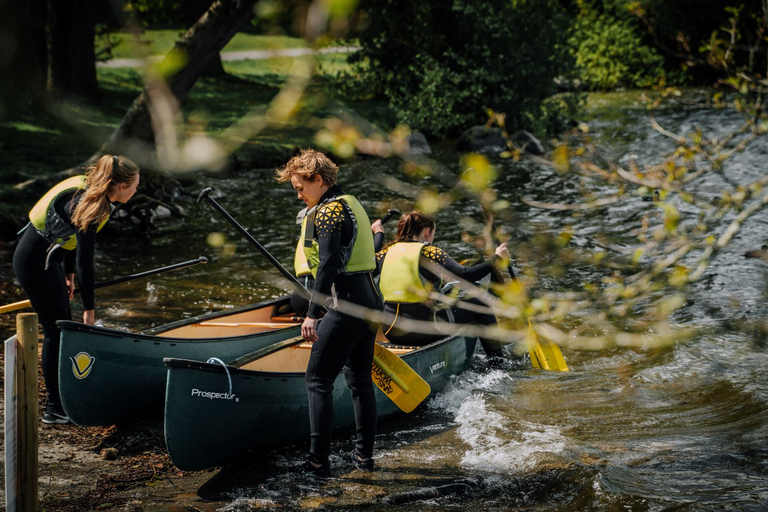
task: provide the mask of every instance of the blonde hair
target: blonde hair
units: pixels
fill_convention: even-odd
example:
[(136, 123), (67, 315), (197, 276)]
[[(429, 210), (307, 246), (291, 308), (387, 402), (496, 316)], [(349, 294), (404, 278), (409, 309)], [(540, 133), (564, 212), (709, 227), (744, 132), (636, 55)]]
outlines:
[(313, 180), (318, 174), (326, 185), (331, 186), (335, 184), (337, 179), (338, 167), (324, 154), (312, 149), (303, 149), (298, 156), (293, 157), (283, 168), (276, 170), (276, 179), (280, 184), (291, 180), (292, 176), (296, 175), (306, 180)]
[(91, 225), (100, 223), (108, 217), (111, 211), (107, 193), (110, 187), (131, 182), (139, 172), (139, 167), (132, 161), (125, 157), (114, 155), (104, 155), (94, 164), (89, 167), (86, 172), (86, 188), (80, 192), (80, 197), (71, 216), (72, 223), (79, 231), (84, 231)]

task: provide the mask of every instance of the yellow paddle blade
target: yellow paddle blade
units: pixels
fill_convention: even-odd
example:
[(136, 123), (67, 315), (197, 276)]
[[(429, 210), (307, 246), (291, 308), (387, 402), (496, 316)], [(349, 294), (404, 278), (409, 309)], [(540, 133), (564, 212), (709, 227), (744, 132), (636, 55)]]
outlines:
[(2, 306), (0, 306), (0, 314), (26, 308), (31, 307), (31, 304), (29, 300), (24, 300), (17, 302), (13, 303)]
[(557, 344), (550, 340), (546, 340), (541, 344), (529, 318), (529, 327), (527, 336), (528, 348), (533, 367), (554, 371), (569, 371), (563, 356)]
[(404, 412), (408, 413), (415, 409), (430, 393), (431, 389), (428, 383), (406, 363), (394, 353), (377, 343), (374, 352), (374, 363), (372, 367), (372, 379), (375, 385)]

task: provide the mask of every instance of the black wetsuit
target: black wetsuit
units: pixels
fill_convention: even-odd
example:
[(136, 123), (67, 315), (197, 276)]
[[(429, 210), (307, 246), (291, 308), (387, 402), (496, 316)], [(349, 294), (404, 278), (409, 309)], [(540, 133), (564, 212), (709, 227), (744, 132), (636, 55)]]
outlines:
[[(393, 343), (404, 345), (419, 346), (425, 345), (443, 338), (445, 334), (415, 332), (397, 327), (400, 319), (405, 319), (432, 322), (438, 319), (449, 320), (446, 310), (436, 311), (425, 303), (399, 303), (385, 302), (385, 309), (387, 320), (382, 328), (387, 338)], [(494, 262), (499, 259), (496, 255), (493, 262), (483, 262), (467, 267), (462, 266), (441, 249), (434, 246), (425, 244), (421, 251), (420, 260), (426, 259), (438, 265), (447, 271), (445, 275), (452, 275), (470, 282), (476, 282), (490, 275), (493, 282), (504, 282)], [(476, 324), (490, 326), (497, 324), (494, 314), (472, 311), (455, 306), (450, 309), (455, 324)], [(419, 273), (423, 281), (432, 285), (433, 289), (440, 290), (443, 284), (443, 278), (420, 264)], [(479, 337), (484, 349), (489, 356), (501, 356), (499, 341)], [(379, 274), (389, 247), (376, 253), (377, 272)], [(476, 298), (465, 301), (477, 305), (485, 305)]]
[[(46, 270), (46, 258), (51, 244), (42, 237), (33, 226), (28, 225), (24, 231), (16, 248), (13, 259), (13, 267), (15, 274), (31, 303), (43, 331), (42, 368), (47, 394), (48, 406), (58, 412), (62, 412), (58, 381), (60, 331), (56, 325), (57, 320), (71, 320), (70, 304), (65, 276), (74, 273), (76, 266), (81, 298), (85, 310), (94, 309), (94, 254), (96, 230), (95, 225), (84, 232), (77, 231), (77, 249), (70, 251), (59, 248), (50, 256)], [(54, 204), (55, 209), (63, 219), (70, 222), (70, 212), (73, 207), (74, 191), (58, 198)]]
[[(297, 315), (302, 316), (306, 315), (309, 305), (309, 299), (304, 296), (305, 295), (295, 290), (290, 294), (290, 303), (292, 311)], [(308, 291), (314, 289), (315, 283), (314, 277), (310, 274), (305, 274), (296, 278)]]
[[(342, 214), (333, 216), (321, 206), (315, 220), (315, 237), (319, 247), (319, 263), (312, 297), (307, 314), (309, 318), (319, 318), (324, 307), (328, 309), (317, 327), (318, 340), (314, 342), (306, 374), (311, 432), (310, 461), (320, 464), (328, 464), (333, 424), (333, 384), (339, 373), (343, 370), (352, 395), (356, 427), (356, 454), (363, 458), (372, 458), (377, 418), (376, 404), (371, 376), (376, 327), (364, 320), (339, 312), (335, 307), (332, 298), (323, 300), (319, 297), (332, 297), (334, 289), (336, 299), (370, 309), (381, 310), (383, 304), (370, 272), (339, 274), (346, 262), (341, 261), (341, 248), (352, 241), (354, 224), (347, 210), (343, 207)], [(338, 186), (333, 186), (321, 197), (320, 204), (329, 198), (344, 194)]]

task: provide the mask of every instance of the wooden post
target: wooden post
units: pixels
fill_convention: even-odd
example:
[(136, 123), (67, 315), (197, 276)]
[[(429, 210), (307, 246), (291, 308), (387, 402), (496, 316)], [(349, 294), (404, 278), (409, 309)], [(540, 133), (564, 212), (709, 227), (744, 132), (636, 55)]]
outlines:
[(16, 370), (18, 443), (17, 472), (17, 483), (18, 495), (17, 510), (24, 512), (36, 512), (38, 504), (38, 318), (36, 313), (22, 313), (17, 316), (18, 356)]

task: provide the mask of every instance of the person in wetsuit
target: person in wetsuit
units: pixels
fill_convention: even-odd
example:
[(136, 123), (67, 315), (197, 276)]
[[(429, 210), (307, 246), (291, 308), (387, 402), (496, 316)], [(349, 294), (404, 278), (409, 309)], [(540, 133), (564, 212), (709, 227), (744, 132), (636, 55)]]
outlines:
[(43, 331), (42, 354), (42, 368), (46, 391), (47, 402), (42, 421), (48, 424), (65, 424), (69, 421), (62, 407), (58, 384), (59, 348), (60, 332), (56, 324), (56, 320), (71, 319), (70, 301), (75, 293), (74, 274), (76, 268), (84, 310), (83, 323), (95, 324), (94, 289), (94, 253), (96, 233), (105, 225), (115, 203), (125, 203), (134, 195), (139, 182), (139, 167), (128, 158), (106, 154), (89, 168), (85, 176), (75, 176), (62, 181), (47, 192), (29, 212), (30, 223), (25, 227), (13, 257), (13, 267), (15, 274), (31, 303)]
[[(436, 224), (434, 219), (417, 211), (413, 211), (400, 217), (395, 239), (376, 254), (380, 290), (385, 302), (385, 323), (382, 327), (385, 335), (392, 343), (414, 346), (422, 346), (444, 338), (445, 334), (434, 332), (417, 332), (410, 328), (401, 326), (405, 320), (426, 322), (424, 331), (429, 331), (428, 324), (440, 320), (448, 320), (448, 310), (435, 310), (429, 296), (431, 292), (440, 290), (444, 282), (453, 280), (457, 277), (470, 282), (476, 282), (490, 275), (493, 282), (504, 281), (497, 267), (510, 258), (506, 243), (499, 245), (492, 260), (465, 267), (455, 261), (446, 251), (431, 245), (434, 239)], [(477, 324), (485, 326), (496, 326), (496, 319), (493, 314), (454, 306), (450, 308), (455, 324)], [(482, 346), (492, 364), (500, 364), (503, 353), (498, 340), (480, 336)], [(483, 303), (476, 299), (465, 300), (483, 309)]]
[(374, 469), (373, 452), (377, 418), (376, 404), (371, 376), (376, 327), (356, 313), (348, 312), (347, 304), (379, 312), (383, 305), (371, 273), (375, 268), (375, 254), (369, 218), (360, 204), (353, 196), (344, 193), (336, 183), (338, 168), (326, 155), (307, 148), (276, 172), (278, 182), (290, 182), (309, 209), (303, 221), (300, 242), (315, 281), (306, 317), (301, 328), (304, 339), (313, 344), (306, 374), (311, 436), (309, 459), (303, 469), (310, 474), (322, 477), (332, 476), (329, 459), (333, 421), (333, 387), (335, 379), (342, 370), (351, 391), (356, 425), (356, 445), (350, 456), (356, 466), (365, 470)]

